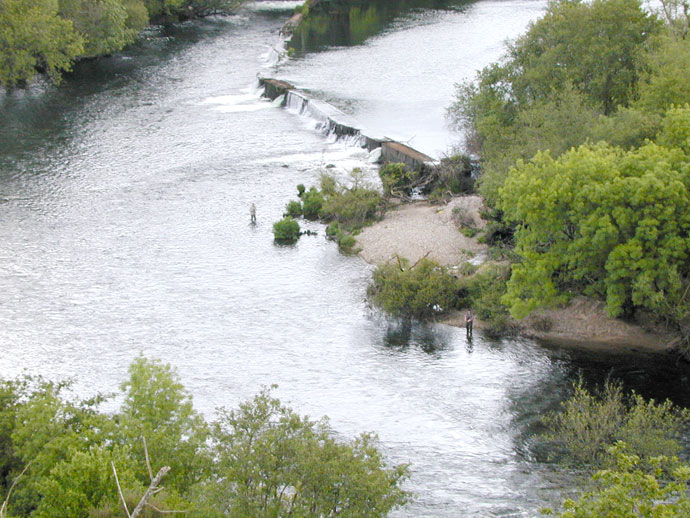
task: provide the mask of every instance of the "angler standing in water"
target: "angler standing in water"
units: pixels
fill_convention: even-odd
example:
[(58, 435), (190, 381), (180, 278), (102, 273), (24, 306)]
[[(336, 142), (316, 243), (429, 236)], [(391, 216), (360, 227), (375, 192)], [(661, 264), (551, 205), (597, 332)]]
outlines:
[(256, 207), (254, 203), (252, 203), (250, 207), (250, 215), (251, 223), (255, 224), (256, 222)]

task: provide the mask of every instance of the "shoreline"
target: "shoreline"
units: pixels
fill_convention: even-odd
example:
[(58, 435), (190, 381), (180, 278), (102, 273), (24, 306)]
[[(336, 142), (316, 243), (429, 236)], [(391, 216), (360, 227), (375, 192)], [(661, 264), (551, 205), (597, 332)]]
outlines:
[[(483, 205), (481, 197), (476, 195), (454, 197), (446, 206), (432, 206), (426, 201), (399, 205), (385, 212), (383, 219), (364, 229), (356, 238), (360, 257), (369, 264), (383, 264), (398, 257), (404, 258), (413, 263), (426, 256), (445, 266), (456, 268), (466, 262), (478, 264), (484, 261), (488, 247), (461, 233), (453, 220), (453, 211), (460, 211), (480, 229), (486, 224), (478, 215)], [(603, 302), (583, 297), (576, 297), (564, 308), (538, 310), (517, 323), (517, 336), (536, 340), (546, 345), (596, 351), (662, 353), (672, 352), (676, 347), (678, 336), (659, 326), (633, 323), (610, 317), (606, 314)], [(463, 311), (455, 310), (443, 316), (437, 322), (456, 327), (464, 327)], [(487, 323), (475, 318), (475, 328), (487, 328)]]

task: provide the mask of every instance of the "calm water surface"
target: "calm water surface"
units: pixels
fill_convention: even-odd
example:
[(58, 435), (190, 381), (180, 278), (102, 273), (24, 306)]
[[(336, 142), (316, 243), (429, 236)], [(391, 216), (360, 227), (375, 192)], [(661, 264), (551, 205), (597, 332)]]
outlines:
[[(533, 516), (545, 502), (556, 498), (561, 479), (529, 451), (529, 436), (540, 413), (557, 406), (579, 370), (593, 384), (612, 374), (647, 396), (668, 397), (689, 405), (687, 370), (660, 359), (583, 354), (524, 341), (484, 339), (479, 332), (470, 344), (461, 330), (442, 326), (403, 328), (367, 307), (364, 292), (371, 268), (358, 258), (341, 256), (319, 223), (306, 224), (320, 235), (302, 238), (296, 246), (274, 246), (271, 230), (298, 183), (313, 184), (328, 164), (342, 179), (356, 165), (375, 177), (366, 152), (329, 141), (313, 130), (310, 122), (260, 99), (254, 88), (256, 73), (297, 80), (389, 135), (439, 135), (438, 142), (452, 138), (436, 117), (429, 123), (415, 115), (429, 110), (441, 115), (452, 94), (452, 83), (497, 57), (502, 39), (516, 33), (544, 7), (543, 1), (477, 2), (454, 10), (418, 10), (393, 20), (382, 33), (353, 48), (335, 47), (270, 68), (270, 51), (286, 13), (268, 5), (237, 16), (149, 32), (139, 45), (110, 59), (84, 64), (60, 88), (44, 85), (0, 96), (0, 360), (0, 373), (6, 378), (30, 371), (54, 378), (73, 377), (79, 393), (110, 392), (125, 378), (129, 362), (141, 353), (176, 365), (198, 408), (211, 417), (215, 407), (235, 405), (268, 384), (278, 383), (277, 394), (301, 413), (330, 416), (334, 429), (344, 437), (375, 430), (390, 461), (412, 463), (411, 487), (418, 500), (396, 515), (408, 517)], [(253, 201), (258, 207), (258, 225), (250, 227), (248, 208)]]

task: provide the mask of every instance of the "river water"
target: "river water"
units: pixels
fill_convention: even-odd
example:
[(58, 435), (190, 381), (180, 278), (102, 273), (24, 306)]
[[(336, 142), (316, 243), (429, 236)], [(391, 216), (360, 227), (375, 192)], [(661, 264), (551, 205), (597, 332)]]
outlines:
[[(0, 372), (4, 378), (34, 372), (54, 379), (72, 377), (78, 393), (111, 392), (124, 380), (129, 362), (141, 353), (176, 365), (199, 410), (211, 417), (216, 406), (232, 406), (270, 384), (279, 384), (275, 393), (301, 413), (330, 416), (334, 430), (344, 438), (375, 430), (391, 463), (410, 462), (413, 472), (409, 485), (417, 500), (395, 515), (407, 517), (533, 516), (544, 503), (556, 500), (562, 482), (556, 470), (530, 451), (530, 437), (542, 412), (556, 408), (579, 371), (593, 384), (613, 375), (645, 395), (689, 404), (687, 368), (659, 358), (584, 353), (518, 340), (488, 340), (477, 331), (471, 343), (461, 330), (443, 326), (400, 327), (367, 306), (364, 292), (372, 269), (357, 257), (341, 256), (318, 222), (305, 225), (320, 235), (302, 237), (296, 246), (274, 246), (271, 230), (298, 183), (313, 184), (326, 168), (344, 179), (354, 166), (375, 177), (367, 152), (333, 141), (314, 131), (312, 122), (260, 99), (255, 89), (256, 73), (292, 79), (388, 136), (435, 133), (437, 148), (452, 138), (439, 119), (452, 94), (452, 84), (498, 56), (502, 39), (516, 33), (545, 6), (539, 1), (511, 0), (466, 4), (450, 10), (417, 10), (388, 22), (378, 35), (357, 46), (325, 49), (273, 67), (270, 50), (288, 13), (270, 1), (239, 16), (149, 31), (141, 43), (112, 58), (81, 64), (60, 88), (42, 84), (0, 96)], [(249, 225), (249, 204), (257, 204), (258, 225)]]

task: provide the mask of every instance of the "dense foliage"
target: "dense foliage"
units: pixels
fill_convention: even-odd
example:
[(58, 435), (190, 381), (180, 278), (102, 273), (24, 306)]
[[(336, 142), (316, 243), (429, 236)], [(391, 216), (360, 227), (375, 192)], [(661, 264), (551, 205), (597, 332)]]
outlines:
[[(625, 442), (620, 442), (608, 449), (616, 461), (616, 466), (598, 472), (592, 477), (591, 488), (576, 500), (569, 499), (563, 504), (564, 510), (556, 515), (559, 518), (684, 518), (690, 515), (690, 500), (687, 489), (690, 478), (690, 465), (680, 462), (676, 457), (662, 456), (651, 459), (650, 466), (640, 466), (640, 457), (628, 453)], [(544, 510), (545, 515), (554, 515), (552, 510)]]
[[(611, 315), (632, 314), (634, 308), (645, 308), (673, 322), (678, 322), (690, 309), (687, 286), (690, 273), (690, 174), (687, 156), (682, 149), (664, 147), (650, 143), (628, 152), (606, 145), (582, 146), (554, 159), (547, 153), (539, 153), (529, 162), (519, 162), (511, 171), (501, 191), (501, 205), (508, 219), (518, 223), (516, 250), (522, 261), (514, 265), (506, 299), (516, 317), (522, 317), (537, 307), (566, 301), (573, 292), (605, 298)], [(679, 143), (690, 136), (682, 126), (690, 119), (690, 108), (685, 107), (667, 116), (669, 131), (664, 138), (670, 144)]]
[(432, 319), (437, 315), (456, 307), (458, 300), (458, 285), (457, 280), (447, 269), (428, 259), (424, 258), (410, 267), (404, 260), (379, 266), (375, 271), (368, 289), (368, 294), (373, 303), (391, 315), (407, 319), (412, 318), (423, 320)]
[(515, 317), (522, 317), (537, 307), (562, 304), (578, 293), (605, 299), (611, 315), (633, 316), (640, 308), (679, 328), (690, 311), (690, 277), (688, 193), (690, 173), (688, 143), (690, 88), (690, 40), (686, 39), (689, 7), (683, 0), (663, 0), (661, 18), (635, 0), (560, 0), (550, 3), (545, 15), (511, 45), (503, 60), (480, 71), (476, 81), (458, 86), (457, 101), (448, 111), (455, 124), (465, 129), (469, 148), (481, 157), (482, 169), (479, 188), (489, 205), (500, 210), (505, 224), (516, 229), (515, 239), (517, 256), (504, 300)]
[(295, 242), (298, 238), (300, 234), (300, 227), (298, 222), (290, 216), (288, 216), (273, 224), (274, 239), (278, 242), (287, 243)]
[(129, 380), (122, 385), (122, 406), (112, 415), (98, 411), (104, 397), (76, 401), (68, 397), (69, 386), (38, 380), (5, 381), (0, 386), (0, 481), (2, 494), (6, 496), (14, 481), (7, 516), (43, 518), (112, 518), (125, 516), (118, 490), (118, 482), (131, 513), (155, 475), (164, 465), (172, 468), (163, 479), (164, 488), (149, 500), (151, 507), (140, 516), (159, 516), (163, 512), (182, 512), (191, 517), (276, 517), (290, 514), (307, 518), (338, 516), (381, 518), (410, 499), (400, 486), (409, 475), (407, 466), (388, 467), (376, 447), (375, 438), (367, 433), (350, 441), (335, 440), (326, 420), (314, 422), (295, 413), (265, 391), (231, 411), (224, 410), (211, 426), (193, 409), (190, 394), (183, 388), (175, 371), (163, 363), (139, 358), (129, 367)]
[(336, 240), (341, 250), (345, 252), (351, 252), (356, 244), (353, 234), (357, 233), (364, 226), (374, 221), (377, 217), (382, 198), (378, 191), (365, 183), (362, 179), (362, 172), (358, 168), (351, 172), (349, 184), (340, 183), (331, 175), (323, 174), (320, 183), (320, 189), (314, 186), (306, 190), (305, 186), (301, 184), (297, 186), (299, 199), (287, 203), (285, 215), (289, 217), (303, 216), (308, 219), (318, 219), (329, 224), (326, 231), (328, 237)]
[(103, 56), (120, 50), (134, 41), (150, 21), (173, 20), (215, 14), (227, 14), (235, 11), (243, 0), (0, 0), (0, 84), (11, 87), (29, 82), (37, 73), (45, 72), (52, 81), (59, 82), (62, 73), (70, 70), (74, 61), (81, 58)]
[(643, 464), (653, 457), (678, 455), (682, 449), (682, 437), (690, 421), (690, 411), (678, 408), (669, 401), (658, 403), (653, 400), (647, 401), (638, 394), (625, 395), (620, 383), (608, 381), (600, 391), (591, 392), (585, 387), (583, 381), (579, 380), (573, 386), (573, 395), (562, 403), (558, 412), (547, 415), (542, 419), (548, 430), (545, 436), (550, 446), (551, 454), (570, 465), (602, 467), (612, 462), (608, 447), (618, 441), (627, 443), (626, 452), (638, 456)]

